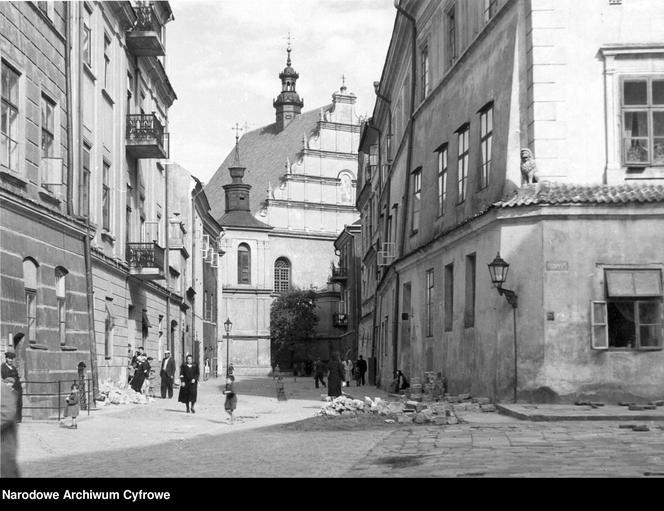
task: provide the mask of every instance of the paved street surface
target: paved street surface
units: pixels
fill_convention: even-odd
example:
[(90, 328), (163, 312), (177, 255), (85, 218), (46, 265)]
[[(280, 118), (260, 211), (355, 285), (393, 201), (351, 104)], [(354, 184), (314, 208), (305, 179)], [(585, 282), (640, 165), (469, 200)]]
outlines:
[[(321, 406), (320, 395), (326, 389), (314, 389), (312, 378), (284, 379), (289, 401), (279, 403), (272, 379), (239, 377), (236, 385), (239, 397), (236, 423), (231, 426), (223, 409), (222, 378), (201, 383), (195, 415), (184, 413), (184, 406), (173, 400), (158, 399), (147, 405), (110, 406), (80, 418), (78, 430), (70, 430), (55, 423), (26, 421), (19, 426), (19, 464), (24, 477), (439, 477), (519, 477), (664, 476), (664, 423), (638, 421), (630, 423), (648, 424), (651, 431), (639, 432), (620, 428), (621, 422), (603, 421), (528, 422), (492, 413), (460, 415), (465, 423), (453, 426), (386, 425), (381, 420), (357, 428), (348, 420), (337, 423), (344, 429), (335, 429), (336, 419), (311, 419)], [(355, 387), (349, 389), (352, 397), (385, 397), (384, 393), (368, 386), (359, 393)]]

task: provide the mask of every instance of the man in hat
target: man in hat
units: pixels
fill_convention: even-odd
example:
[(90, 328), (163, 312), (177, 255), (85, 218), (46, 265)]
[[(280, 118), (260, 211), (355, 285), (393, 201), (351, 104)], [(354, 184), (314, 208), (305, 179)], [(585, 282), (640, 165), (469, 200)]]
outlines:
[(13, 388), (15, 382), (13, 377), (6, 377), (0, 385), (1, 389), (0, 404), (1, 425), (0, 454), (0, 478), (14, 478), (19, 477), (19, 473), (16, 461), (17, 448), (16, 405), (16, 394)]
[(170, 350), (166, 350), (161, 365), (160, 375), (161, 379), (161, 396), (164, 400), (168, 391), (168, 397), (170, 400), (173, 396), (173, 386), (175, 370), (175, 363), (170, 354)]
[(14, 383), (12, 387), (16, 394), (16, 422), (22, 422), (22, 390), (21, 383), (18, 371), (15, 365), (15, 358), (16, 356), (14, 352), (5, 352), (5, 362), (1, 367), (1, 377), (3, 381), (7, 378), (14, 378)]

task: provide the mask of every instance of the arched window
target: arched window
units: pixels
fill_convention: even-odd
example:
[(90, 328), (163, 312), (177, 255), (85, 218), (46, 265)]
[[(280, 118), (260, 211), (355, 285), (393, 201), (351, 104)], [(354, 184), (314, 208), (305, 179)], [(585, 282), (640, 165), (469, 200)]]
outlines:
[(238, 246), (238, 284), (251, 284), (251, 254), (250, 249), (248, 245), (243, 243)]
[(66, 345), (66, 276), (68, 272), (64, 267), (57, 267), (55, 270), (55, 284), (57, 303), (58, 325), (60, 346)]
[(290, 289), (291, 267), (290, 262), (284, 258), (280, 258), (275, 261), (274, 268), (274, 293), (282, 293), (287, 291)]
[(37, 280), (38, 282), (37, 273), (38, 265), (36, 261), (31, 258), (26, 258), (23, 262), (23, 274), (25, 294), (26, 313), (27, 325), (27, 340), (32, 343), (36, 342), (36, 317), (37, 305), (36, 300)]
[(344, 172), (340, 176), (340, 195), (339, 195), (341, 203), (348, 203), (352, 202), (352, 178), (350, 174)]

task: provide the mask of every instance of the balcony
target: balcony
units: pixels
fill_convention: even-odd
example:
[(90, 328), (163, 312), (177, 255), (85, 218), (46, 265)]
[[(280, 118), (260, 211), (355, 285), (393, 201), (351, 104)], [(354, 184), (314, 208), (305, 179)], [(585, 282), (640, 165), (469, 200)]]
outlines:
[(149, 158), (161, 159), (168, 158), (168, 134), (164, 132), (164, 128), (155, 114), (134, 114), (127, 115), (126, 136), (126, 149), (128, 154), (132, 157), (140, 159), (151, 159)]
[(345, 313), (335, 312), (337, 313), (333, 313), (333, 326), (339, 328), (347, 328), (348, 326), (348, 315)]
[(348, 273), (347, 268), (339, 266), (332, 265), (331, 269), (331, 273), (330, 282), (343, 282), (347, 281), (348, 277)]
[(165, 50), (161, 40), (161, 27), (152, 4), (134, 7), (137, 20), (134, 26), (126, 35), (126, 43), (128, 48), (134, 55), (141, 56), (165, 56)]
[(147, 243), (129, 243), (127, 247), (126, 258), (129, 266), (130, 274), (142, 280), (160, 280), (164, 279), (164, 249), (155, 242), (149, 242)]

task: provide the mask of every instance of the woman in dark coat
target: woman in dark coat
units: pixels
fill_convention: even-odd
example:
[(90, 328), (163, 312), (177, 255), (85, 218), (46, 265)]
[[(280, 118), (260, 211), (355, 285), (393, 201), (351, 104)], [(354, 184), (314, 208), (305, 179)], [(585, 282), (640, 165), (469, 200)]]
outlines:
[(194, 407), (197, 397), (197, 386), (200, 374), (198, 365), (194, 363), (192, 355), (186, 355), (186, 362), (180, 367), (180, 387), (178, 401), (186, 404), (186, 412), (195, 413)]
[(143, 354), (138, 357), (137, 364), (131, 383), (131, 387), (136, 393), (141, 393), (144, 382), (149, 373), (149, 365), (147, 362), (147, 357)]
[(344, 366), (340, 361), (338, 353), (333, 353), (328, 368), (329, 372), (328, 379), (328, 396), (335, 398), (342, 395), (342, 381), (344, 381), (345, 375)]

